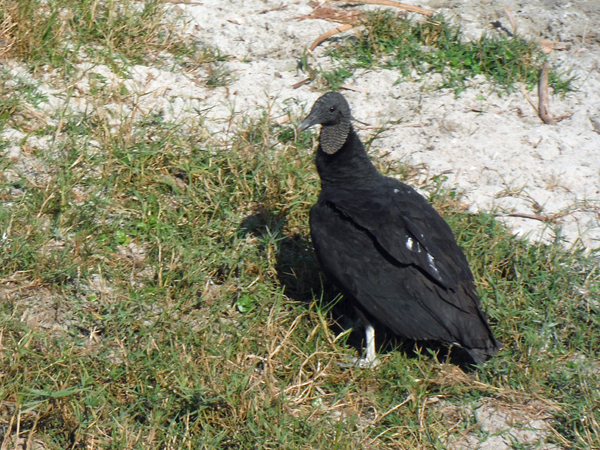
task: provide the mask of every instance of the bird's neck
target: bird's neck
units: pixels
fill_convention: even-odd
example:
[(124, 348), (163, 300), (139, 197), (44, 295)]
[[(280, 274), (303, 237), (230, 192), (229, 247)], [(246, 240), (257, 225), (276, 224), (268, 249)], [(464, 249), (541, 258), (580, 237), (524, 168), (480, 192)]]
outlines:
[(319, 145), (316, 154), (316, 165), (321, 180), (322, 188), (338, 186), (350, 187), (354, 185), (360, 186), (370, 179), (381, 176), (368, 157), (363, 145), (355, 131), (351, 128), (345, 142), (341, 148), (333, 154), (326, 154)]

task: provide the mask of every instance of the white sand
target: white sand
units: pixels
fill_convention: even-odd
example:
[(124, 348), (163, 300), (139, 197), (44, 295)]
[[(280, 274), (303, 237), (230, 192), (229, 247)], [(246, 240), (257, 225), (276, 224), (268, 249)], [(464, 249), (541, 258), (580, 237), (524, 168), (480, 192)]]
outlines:
[[(344, 90), (356, 118), (372, 126), (385, 126), (386, 130), (372, 146), (408, 163), (424, 165), (426, 176), (444, 175), (446, 188), (457, 188), (472, 211), (496, 211), (501, 217), (513, 213), (556, 219), (550, 226), (537, 219), (509, 217), (503, 218), (515, 233), (551, 242), (559, 232), (567, 248), (581, 240), (587, 249), (600, 248), (600, 30), (600, 1), (508, 0), (501, 2), (486, 0), (428, 0), (420, 5), (440, 10), (462, 25), (467, 36), (473, 37), (492, 30), (491, 22), (500, 20), (507, 29), (511, 26), (503, 7), (508, 6), (517, 18), (519, 34), (530, 39), (549, 38), (570, 44), (570, 50), (553, 52), (549, 59), (555, 67), (572, 68), (578, 90), (563, 98), (551, 95), (550, 110), (555, 117), (573, 114), (555, 125), (547, 125), (542, 122), (518, 85), (515, 93), (499, 97), (483, 79), (478, 79), (457, 100), (453, 92), (428, 90), (423, 83), (407, 82), (396, 84), (398, 73), (388, 70), (359, 71), (345, 84), (353, 90)], [(297, 121), (322, 93), (309, 84), (293, 90), (293, 85), (308, 76), (296, 69), (302, 54), (318, 35), (332, 28), (337, 24), (320, 20), (298, 20), (299, 16), (310, 13), (312, 9), (307, 0), (203, 0), (201, 5), (169, 6), (190, 16), (188, 26), (182, 33), (193, 33), (203, 42), (230, 56), (222, 66), (229, 71), (233, 80), (227, 86), (212, 88), (205, 86), (210, 67), (203, 65), (187, 73), (137, 65), (124, 85), (135, 94), (138, 114), (158, 108), (169, 118), (201, 113), (206, 116), (206, 126), (213, 133), (226, 133), (245, 115), (259, 115), (267, 108), (275, 121), (288, 116)], [(87, 72), (76, 87), (82, 91), (89, 90), (89, 74), (98, 73), (114, 83), (117, 77), (107, 67), (81, 65), (80, 69)], [(41, 85), (50, 100), (39, 107), (51, 111), (61, 108), (63, 94)], [(316, 49), (310, 60), (312, 65), (327, 67), (331, 62), (323, 53), (330, 43), (326, 42)], [(103, 108), (113, 112), (116, 126), (120, 115), (129, 113), (126, 106), (106, 104)], [(71, 100), (71, 108), (85, 110), (85, 95)], [(18, 141), (20, 134), (6, 129), (2, 137)], [(373, 130), (357, 124), (360, 133), (366, 137)], [(536, 91), (527, 94), (535, 105), (538, 100)], [(25, 77), (22, 70), (13, 66), (13, 72)]]
[[(426, 165), (429, 176), (445, 174), (447, 188), (458, 188), (473, 211), (479, 210), (553, 217), (557, 220), (550, 226), (539, 220), (513, 217), (504, 219), (515, 233), (551, 241), (559, 231), (566, 246), (571, 246), (580, 238), (587, 248), (600, 248), (600, 33), (600, 3), (594, 0), (565, 2), (543, 1), (430, 1), (420, 6), (443, 7), (442, 11), (462, 25), (467, 36), (477, 36), (483, 31), (492, 29), (490, 23), (499, 19), (507, 29), (512, 28), (502, 6), (509, 6), (518, 21), (518, 34), (531, 39), (550, 38), (570, 44), (569, 51), (553, 52), (549, 58), (554, 66), (572, 69), (578, 79), (573, 83), (578, 90), (564, 98), (551, 97), (550, 109), (554, 117), (573, 114), (556, 125), (544, 125), (518, 85), (514, 94), (497, 97), (483, 79), (474, 80), (475, 87), (466, 91), (456, 100), (453, 92), (424, 90), (422, 82), (395, 84), (399, 74), (389, 70), (361, 71), (345, 84), (355, 90), (344, 90), (356, 118), (371, 125), (384, 125), (389, 129), (372, 145), (410, 163)], [(308, 85), (293, 90), (292, 85), (307, 76), (296, 69), (301, 54), (319, 34), (333, 28), (336, 24), (320, 20), (297, 21), (297, 17), (313, 10), (306, 1), (254, 0), (235, 1), (205, 0), (202, 5), (184, 7), (194, 19), (190, 27), (206, 44), (215, 46), (233, 58), (224, 65), (232, 71), (235, 81), (226, 87), (204, 90), (204, 100), (200, 104), (217, 106), (207, 115), (215, 129), (224, 129), (232, 110), (243, 115), (269, 106), (275, 118), (292, 109), (292, 118), (302, 114), (300, 106), (307, 110), (321, 93)], [(313, 65), (329, 65), (329, 59), (322, 54), (329, 43), (325, 42), (314, 53)], [(538, 101), (536, 91), (527, 94), (535, 105)], [(186, 90), (184, 85), (175, 84), (172, 89)]]

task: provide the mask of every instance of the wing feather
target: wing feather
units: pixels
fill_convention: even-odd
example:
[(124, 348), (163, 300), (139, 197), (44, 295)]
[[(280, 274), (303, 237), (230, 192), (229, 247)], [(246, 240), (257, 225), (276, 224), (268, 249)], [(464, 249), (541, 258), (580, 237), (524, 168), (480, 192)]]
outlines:
[[(431, 230), (420, 231), (418, 220), (413, 220), (410, 231), (405, 226), (407, 218), (400, 215), (369, 217), (368, 213), (383, 214), (390, 209), (374, 200), (368, 205), (355, 197), (353, 203), (339, 195), (336, 201), (323, 195), (311, 210), (310, 218), (311, 234), (318, 259), (326, 275), (345, 295), (354, 299), (372, 316), (397, 334), (412, 339), (434, 339), (449, 342), (460, 342), (467, 347), (478, 348), (489, 348), (491, 332), (479, 309), (470, 271), (467, 264), (467, 277), (454, 269), (445, 267), (446, 261), (439, 256), (437, 266), (441, 279), (429, 265), (426, 254), (436, 258), (440, 250), (433, 239), (426, 239)], [(425, 259), (419, 253), (409, 249), (405, 241), (409, 237), (422, 246)], [(377, 226), (382, 223), (387, 223), (387, 227)]]
[(342, 190), (331, 192), (324, 191), (320, 201), (328, 203), (342, 214), (373, 235), (384, 251), (401, 264), (411, 264), (445, 287), (451, 289), (457, 289), (460, 282), (473, 280), (466, 257), (456, 243), (455, 236), (446, 222), (424, 198), (413, 189), (395, 180), (385, 179), (389, 184), (386, 188), (373, 192), (360, 193), (352, 195)]

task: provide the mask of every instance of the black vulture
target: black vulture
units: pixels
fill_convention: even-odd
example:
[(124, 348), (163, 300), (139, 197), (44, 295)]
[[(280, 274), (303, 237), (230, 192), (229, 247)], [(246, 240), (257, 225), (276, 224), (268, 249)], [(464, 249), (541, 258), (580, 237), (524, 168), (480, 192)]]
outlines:
[(338, 92), (329, 92), (318, 98), (308, 116), (298, 126), (299, 132), (317, 124), (322, 125), (316, 157), (316, 165), (321, 181), (321, 189), (317, 203), (310, 209), (310, 224), (311, 236), (318, 261), (325, 275), (354, 306), (365, 323), (367, 348), (365, 357), (356, 363), (364, 368), (376, 364), (373, 322), (380, 324), (399, 337), (417, 341), (435, 341), (464, 348), (475, 363), (481, 365), (502, 347), (494, 337), (480, 306), (469, 264), (450, 227), (426, 199), (406, 184), (380, 174), (368, 157), (363, 145), (351, 123), (351, 111), (346, 99)]

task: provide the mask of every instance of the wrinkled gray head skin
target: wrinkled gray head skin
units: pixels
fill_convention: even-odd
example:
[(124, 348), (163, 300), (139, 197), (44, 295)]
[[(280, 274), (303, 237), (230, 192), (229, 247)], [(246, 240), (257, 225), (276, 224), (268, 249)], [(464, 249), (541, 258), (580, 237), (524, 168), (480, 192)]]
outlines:
[(300, 132), (314, 125), (321, 124), (322, 126), (319, 142), (323, 151), (328, 154), (333, 154), (341, 148), (347, 139), (351, 126), (351, 112), (347, 101), (340, 93), (334, 92), (328, 92), (319, 98), (315, 103), (309, 115), (302, 121), (298, 127), (298, 131)]

